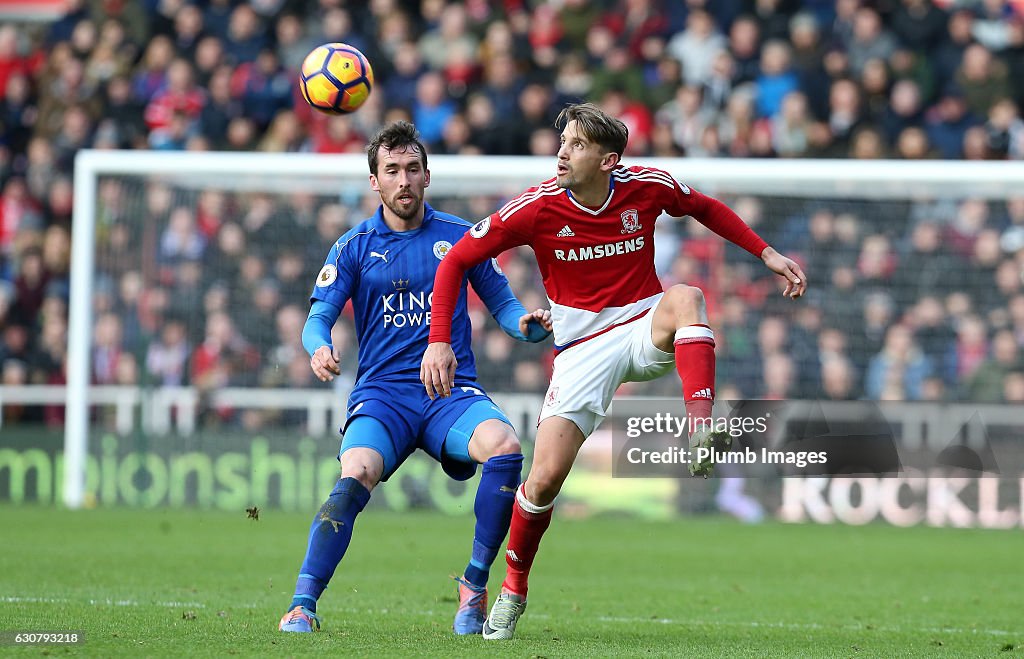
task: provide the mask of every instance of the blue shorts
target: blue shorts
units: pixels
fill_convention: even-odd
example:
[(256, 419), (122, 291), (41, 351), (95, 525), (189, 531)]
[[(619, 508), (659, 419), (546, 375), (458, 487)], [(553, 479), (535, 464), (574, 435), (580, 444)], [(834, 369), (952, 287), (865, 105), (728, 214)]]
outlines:
[[(351, 392), (348, 402), (348, 416), (342, 432), (343, 437), (339, 455), (350, 448), (363, 447), (374, 449), (383, 456), (384, 464), (382, 481), (386, 481), (418, 447), (441, 464), (444, 471), (455, 480), (467, 480), (475, 474), (476, 464), (469, 455), (468, 445), (475, 428), (485, 420), (496, 419), (512, 426), (511, 422), (483, 390), (474, 385), (455, 385), (451, 397), (430, 399), (421, 383), (378, 383), (361, 384)], [(352, 422), (362, 416), (368, 416), (380, 421), (389, 432), (389, 436), (358, 436), (362, 433), (348, 432)]]

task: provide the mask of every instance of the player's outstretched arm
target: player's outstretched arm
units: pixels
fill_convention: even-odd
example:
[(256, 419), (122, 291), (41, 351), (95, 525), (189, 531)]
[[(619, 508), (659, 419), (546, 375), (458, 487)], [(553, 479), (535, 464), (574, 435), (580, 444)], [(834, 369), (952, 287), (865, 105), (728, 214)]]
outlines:
[(801, 297), (806, 290), (807, 280), (806, 276), (798, 264), (791, 259), (781, 254), (768, 245), (761, 253), (761, 259), (768, 268), (786, 280), (786, 287), (782, 295), (795, 299)]
[(787, 284), (783, 294), (793, 299), (801, 297), (806, 290), (807, 278), (797, 263), (774, 250), (729, 207), (713, 197), (692, 190), (686, 196), (692, 205), (692, 216), (720, 236), (739, 246), (762, 260), (769, 269), (786, 279)]
[(311, 356), (310, 365), (314, 373), (322, 382), (331, 381), (336, 375), (340, 375), (340, 350), (332, 346), (330, 333), (341, 312), (335, 305), (318, 299), (312, 305), (306, 322), (303, 328), (302, 337), (303, 346)]
[(428, 346), (421, 361), (420, 378), (425, 387), (427, 395), (433, 400), (438, 396), (449, 397), (454, 383), (454, 378), (458, 362), (450, 344), (446, 342), (431, 342)]

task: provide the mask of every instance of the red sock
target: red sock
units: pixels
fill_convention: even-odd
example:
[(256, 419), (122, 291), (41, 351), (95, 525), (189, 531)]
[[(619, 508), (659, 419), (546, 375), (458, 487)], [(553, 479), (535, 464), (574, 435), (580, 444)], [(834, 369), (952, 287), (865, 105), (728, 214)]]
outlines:
[(539, 547), (541, 538), (550, 524), (553, 506), (541, 512), (529, 512), (521, 506), (520, 497), (525, 498), (525, 484), (520, 487), (514, 504), (506, 555), (507, 570), (506, 577), (501, 588), (524, 597), (527, 593), (529, 572)]
[(680, 375), (687, 414), (693, 428), (694, 419), (710, 419), (714, 400), (715, 368), (715, 343), (712, 330), (706, 325), (698, 324), (684, 327), (677, 330), (674, 343), (677, 370)]

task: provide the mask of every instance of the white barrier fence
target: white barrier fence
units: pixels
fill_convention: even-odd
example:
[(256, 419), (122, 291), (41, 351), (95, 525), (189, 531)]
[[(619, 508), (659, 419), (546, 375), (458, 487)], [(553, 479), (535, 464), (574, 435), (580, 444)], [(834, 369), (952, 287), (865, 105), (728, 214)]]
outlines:
[[(124, 436), (139, 428), (145, 433), (158, 436), (172, 433), (190, 437), (196, 430), (201, 407), (266, 410), (297, 410), (306, 412), (306, 432), (315, 437), (328, 436), (337, 432), (345, 418), (344, 400), (346, 393), (325, 389), (247, 388), (227, 388), (218, 390), (205, 397), (195, 387), (162, 387), (147, 389), (131, 386), (94, 386), (89, 389), (89, 406), (94, 407), (108, 407), (114, 409), (114, 431)], [(0, 430), (4, 429), (4, 405), (67, 405), (67, 387), (56, 385), (31, 385), (27, 386), (0, 386)], [(530, 432), (543, 398), (534, 394), (493, 394), (493, 398), (516, 424)]]
[[(89, 389), (89, 406), (114, 409), (114, 430), (119, 434), (125, 435), (137, 429), (156, 436), (170, 434), (189, 436), (195, 432), (202, 407), (306, 412), (306, 433), (316, 437), (333, 435), (345, 420), (343, 401), (348, 393), (325, 389), (250, 388), (224, 388), (211, 393), (204, 397), (195, 387), (162, 387), (143, 389), (133, 386), (95, 386)], [(921, 402), (885, 402), (884, 406), (886, 419), (907, 448), (941, 448), (948, 445), (961, 429), (968, 428), (978, 419), (983, 419), (985, 425), (1024, 426), (1024, 410), (1016, 405)], [(67, 387), (53, 385), (0, 386), (0, 430), (4, 429), (4, 405), (66, 405)], [(538, 394), (494, 393), (492, 397), (527, 438), (532, 438), (535, 420), (544, 399)], [(864, 411), (864, 402), (827, 402), (807, 401), (790, 407), (798, 415), (802, 405), (813, 404), (819, 406), (829, 419), (839, 421)], [(966, 446), (982, 439), (976, 432), (963, 437)], [(720, 401), (715, 408), (716, 415), (727, 415), (728, 411)]]

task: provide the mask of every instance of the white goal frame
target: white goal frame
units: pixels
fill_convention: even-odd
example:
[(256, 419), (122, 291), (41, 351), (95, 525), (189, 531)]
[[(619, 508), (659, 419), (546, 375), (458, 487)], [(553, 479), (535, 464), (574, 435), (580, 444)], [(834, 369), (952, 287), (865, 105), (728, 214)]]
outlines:
[[(343, 184), (367, 185), (367, 161), (364, 155), (333, 155), (262, 153), (121, 151), (81, 150), (75, 158), (70, 301), (69, 305), (67, 394), (64, 445), (63, 501), (68, 508), (80, 508), (84, 499), (90, 396), (89, 375), (93, 317), (92, 301), (94, 278), (97, 188), (99, 177), (110, 175), (149, 176), (196, 185), (223, 180), (223, 188), (295, 190), (294, 181), (319, 192), (338, 191)], [(1008, 190), (1024, 190), (1024, 162), (803, 160), (626, 158), (623, 163), (658, 167), (713, 195), (718, 191), (741, 194), (869, 199), (964, 198), (1005, 199)], [(428, 194), (464, 197), (485, 193), (512, 195), (553, 175), (553, 157), (431, 156), (428, 160), (433, 179)]]

